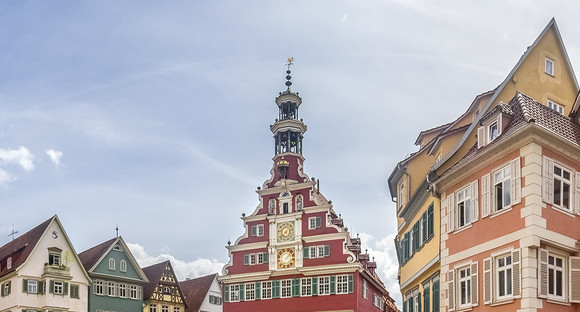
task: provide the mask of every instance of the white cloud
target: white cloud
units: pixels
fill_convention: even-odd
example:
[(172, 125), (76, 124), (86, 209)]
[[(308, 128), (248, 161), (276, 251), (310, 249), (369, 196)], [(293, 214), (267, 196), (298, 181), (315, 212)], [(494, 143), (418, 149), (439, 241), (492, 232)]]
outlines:
[(170, 260), (174, 270), (179, 280), (184, 280), (187, 278), (194, 278), (219, 272), (221, 273), (221, 270), (225, 264), (217, 261), (217, 259), (213, 259), (199, 258), (194, 261), (189, 262), (177, 259), (171, 255), (167, 254), (161, 254), (157, 256), (148, 255), (143, 246), (136, 244), (126, 243), (135, 258), (141, 267), (145, 267), (165, 261)]
[(11, 182), (15, 180), (15, 178), (13, 177), (5, 171), (0, 168), (0, 185), (2, 185)]
[(30, 172), (35, 168), (33, 163), (35, 156), (25, 147), (21, 146), (16, 150), (4, 149), (0, 149), (0, 160), (2, 163), (7, 165), (16, 164), (20, 165), (25, 171)]
[(46, 151), (46, 153), (50, 158), (53, 163), (58, 167), (59, 167), (61, 163), (61, 159), (63, 155), (63, 152), (54, 150), (52, 149), (50, 149)]

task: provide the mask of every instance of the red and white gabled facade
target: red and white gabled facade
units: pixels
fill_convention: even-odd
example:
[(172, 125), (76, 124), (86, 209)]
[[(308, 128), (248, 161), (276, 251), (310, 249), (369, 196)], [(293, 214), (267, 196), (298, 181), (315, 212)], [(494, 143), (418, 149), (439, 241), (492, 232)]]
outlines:
[(242, 217), (245, 229), (244, 235), (238, 238), (233, 245), (227, 246), (230, 258), (219, 278), (224, 288), (224, 311), (275, 311), (279, 312), (322, 311), (397, 311), (394, 302), (375, 272), (376, 263), (369, 261), (368, 254), (361, 254), (360, 239), (351, 237), (341, 218), (335, 212), (330, 202), (318, 190), (317, 183), (303, 172), (302, 140), (307, 128), (297, 114), (302, 101), (299, 94), (290, 90), (290, 69), (286, 78), (287, 90), (279, 94), (276, 100), (280, 116), (270, 128), (275, 138), (275, 154), (270, 178), (258, 190), (259, 204), (251, 215)]

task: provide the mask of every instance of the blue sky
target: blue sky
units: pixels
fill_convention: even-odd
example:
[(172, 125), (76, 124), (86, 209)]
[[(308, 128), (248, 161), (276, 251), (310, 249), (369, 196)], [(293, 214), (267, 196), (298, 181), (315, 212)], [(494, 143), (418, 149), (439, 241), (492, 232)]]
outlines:
[(396, 228), (394, 210), (385, 181), (398, 161), (417, 149), (412, 145), (420, 131), (454, 120), (468, 107), (475, 95), (497, 87), (551, 18), (555, 16), (575, 70), (580, 60), (580, 7), (572, 1), (481, 1), (373, 1), (0, 1), (0, 211), (0, 244), (7, 242), (13, 226), (22, 233), (58, 213), (78, 253), (114, 236), (116, 224), (143, 266), (172, 258), (182, 279), (215, 272), (228, 260), (225, 244), (243, 234), (241, 213), (250, 214), (259, 202), (254, 189), (269, 177), (273, 154), (273, 139), (268, 127), (278, 115), (274, 98), (284, 87), (286, 58), (294, 56), (293, 87), (304, 98), (300, 113), (308, 127), (304, 142), (305, 172), (321, 180), (321, 190), (343, 217), (352, 234), (360, 234), (366, 247), (377, 260), (382, 278), (399, 303), (396, 260), (392, 242)]

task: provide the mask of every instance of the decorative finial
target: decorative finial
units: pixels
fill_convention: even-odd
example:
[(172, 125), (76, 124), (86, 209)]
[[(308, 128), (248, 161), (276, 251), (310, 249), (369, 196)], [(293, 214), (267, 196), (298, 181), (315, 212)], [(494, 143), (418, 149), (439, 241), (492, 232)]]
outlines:
[(231, 241), (228, 239), (227, 243), (229, 247), (231, 245)]
[(289, 57), (291, 58), (288, 58), (288, 63), (286, 64), (288, 68), (287, 72), (286, 70), (287, 75), (286, 78), (287, 80), (285, 84), (287, 86), (287, 90), (289, 91), (292, 84), (292, 82), (290, 81), (292, 77), (290, 75), (291, 71), (290, 70), (290, 66), (293, 65), (293, 57)]
[(18, 234), (18, 231), (15, 230), (14, 224), (13, 224), (11, 233), (7, 235), (10, 237), (10, 235), (13, 241), (15, 239), (15, 235)]
[(118, 239), (119, 235), (119, 231), (118, 222), (116, 225), (116, 236)]

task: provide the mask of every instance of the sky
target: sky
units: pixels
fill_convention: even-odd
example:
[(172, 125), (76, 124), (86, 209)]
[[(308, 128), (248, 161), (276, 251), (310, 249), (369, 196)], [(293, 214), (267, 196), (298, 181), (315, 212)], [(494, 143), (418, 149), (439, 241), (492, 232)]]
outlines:
[(476, 95), (498, 86), (551, 19), (555, 17), (574, 69), (580, 68), (580, 6), (574, 1), (406, 1), (402, 0), (336, 1), (0, 1), (0, 245), (9, 241), (12, 229), (22, 234), (57, 213), (78, 253), (116, 236), (116, 226), (142, 267), (171, 259), (180, 280), (218, 272), (229, 259), (225, 244), (243, 235), (242, 213), (251, 214), (259, 203), (255, 189), (270, 177), (274, 143), (269, 127), (278, 115), (274, 98), (284, 87), (287, 58), (294, 57), (292, 87), (304, 99), (299, 112), (308, 127), (304, 141), (305, 173), (320, 180), (320, 191), (331, 201), (353, 236), (360, 234), (364, 248), (377, 260), (379, 273), (393, 297), (401, 304), (393, 239), (396, 232), (395, 210), (385, 181), (398, 162), (418, 149), (413, 144), (419, 132), (454, 120), (466, 110)]

